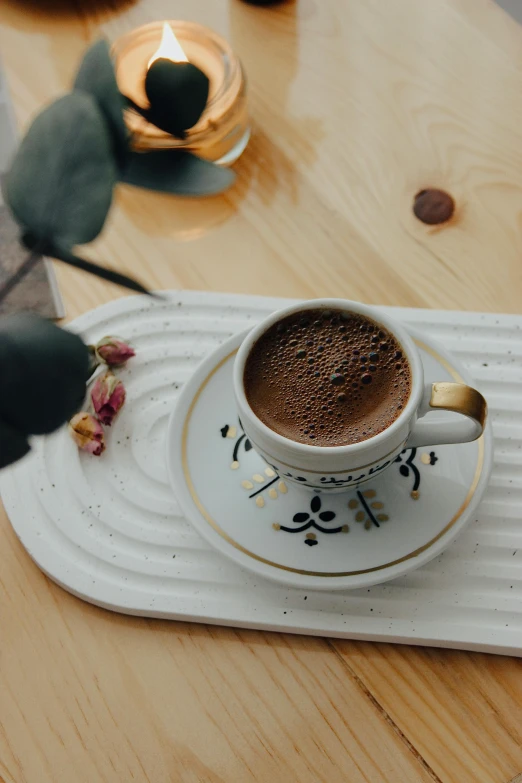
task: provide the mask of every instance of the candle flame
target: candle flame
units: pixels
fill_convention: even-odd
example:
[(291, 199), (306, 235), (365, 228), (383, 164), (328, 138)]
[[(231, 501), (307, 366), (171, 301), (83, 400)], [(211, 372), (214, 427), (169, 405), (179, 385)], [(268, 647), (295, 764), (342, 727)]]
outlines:
[(188, 59), (173, 31), (171, 26), (165, 21), (163, 28), (162, 38), (159, 47), (148, 62), (148, 69), (157, 59), (167, 59), (176, 62), (188, 62)]

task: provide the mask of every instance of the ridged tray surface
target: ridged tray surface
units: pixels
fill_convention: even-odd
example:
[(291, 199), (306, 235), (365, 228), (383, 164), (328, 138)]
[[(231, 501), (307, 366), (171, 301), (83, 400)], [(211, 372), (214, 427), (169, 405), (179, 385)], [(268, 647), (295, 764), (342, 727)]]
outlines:
[(167, 302), (153, 305), (140, 296), (119, 300), (85, 314), (72, 325), (90, 343), (109, 333), (131, 339), (138, 354), (120, 374), (127, 387), (127, 404), (108, 436), (108, 449), (100, 459), (78, 452), (65, 431), (35, 442), (32, 455), (0, 475), (0, 493), (15, 530), (31, 556), (50, 577), (71, 592), (95, 604), (126, 613), (313, 634), (465, 648), (521, 655), (522, 643), (522, 317), (390, 308), (382, 309), (425, 332), (455, 355), (466, 367), (488, 400), (494, 435), (495, 463), (490, 483), (474, 521), (443, 555), (409, 575), (384, 585), (343, 593), (317, 593), (284, 588), (246, 573), (209, 547), (183, 517), (167, 481), (164, 442), (168, 418), (181, 388), (201, 359), (225, 340), (289, 300), (172, 291)]

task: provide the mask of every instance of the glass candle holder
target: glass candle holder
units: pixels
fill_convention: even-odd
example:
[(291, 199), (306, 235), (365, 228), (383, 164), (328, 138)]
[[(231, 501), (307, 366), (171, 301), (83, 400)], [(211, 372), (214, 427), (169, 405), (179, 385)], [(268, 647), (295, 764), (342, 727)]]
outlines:
[[(132, 145), (135, 150), (174, 149), (189, 150), (200, 157), (222, 165), (230, 165), (237, 160), (247, 145), (250, 135), (250, 128), (247, 107), (246, 82), (242, 65), (230, 46), (224, 39), (213, 31), (197, 23), (172, 20), (168, 21), (187, 59), (203, 71), (209, 79), (209, 94), (206, 107), (196, 125), (189, 129), (183, 139), (168, 134), (150, 123), (136, 111), (130, 108), (125, 111), (125, 121), (132, 135)], [(140, 27), (117, 39), (113, 45), (112, 51), (115, 61), (116, 79), (121, 92), (139, 106), (145, 108), (149, 106), (144, 84), (149, 62), (154, 57), (162, 39), (164, 22), (154, 22)]]

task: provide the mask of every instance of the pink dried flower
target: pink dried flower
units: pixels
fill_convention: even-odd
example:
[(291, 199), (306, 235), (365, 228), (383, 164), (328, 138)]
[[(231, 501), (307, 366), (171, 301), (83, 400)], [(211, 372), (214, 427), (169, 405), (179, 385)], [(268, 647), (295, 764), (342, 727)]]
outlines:
[(104, 431), (100, 423), (96, 417), (83, 411), (76, 414), (69, 422), (69, 432), (76, 444), (80, 449), (97, 456), (101, 455), (105, 449)]
[(135, 351), (131, 345), (118, 338), (114, 337), (106, 336), (96, 344), (95, 349), (98, 358), (110, 366), (117, 366), (125, 364), (127, 360), (135, 356)]
[(95, 412), (102, 423), (108, 426), (112, 424), (113, 420), (124, 404), (126, 395), (123, 383), (113, 373), (109, 371), (96, 380), (92, 389), (91, 396), (92, 401)]

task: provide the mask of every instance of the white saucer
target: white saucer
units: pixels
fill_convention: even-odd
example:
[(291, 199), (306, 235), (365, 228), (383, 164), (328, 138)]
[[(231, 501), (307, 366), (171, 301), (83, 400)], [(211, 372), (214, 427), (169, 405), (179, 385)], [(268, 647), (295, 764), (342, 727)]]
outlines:
[[(405, 450), (392, 467), (374, 481), (343, 494), (315, 493), (285, 481), (285, 475), (277, 476), (253, 450), (238, 421), (233, 394), (232, 371), (235, 354), (246, 333), (234, 336), (205, 359), (184, 387), (170, 421), (167, 437), (168, 469), (171, 484), (187, 518), (215, 548), (245, 568), (267, 578), (298, 588), (340, 590), (370, 586), (408, 573), (440, 554), (471, 520), (487, 484), (491, 466), (492, 438), (489, 426), (481, 440), (469, 444)], [(463, 368), (425, 337), (410, 330), (421, 353), (427, 382), (450, 380), (473, 383)]]

